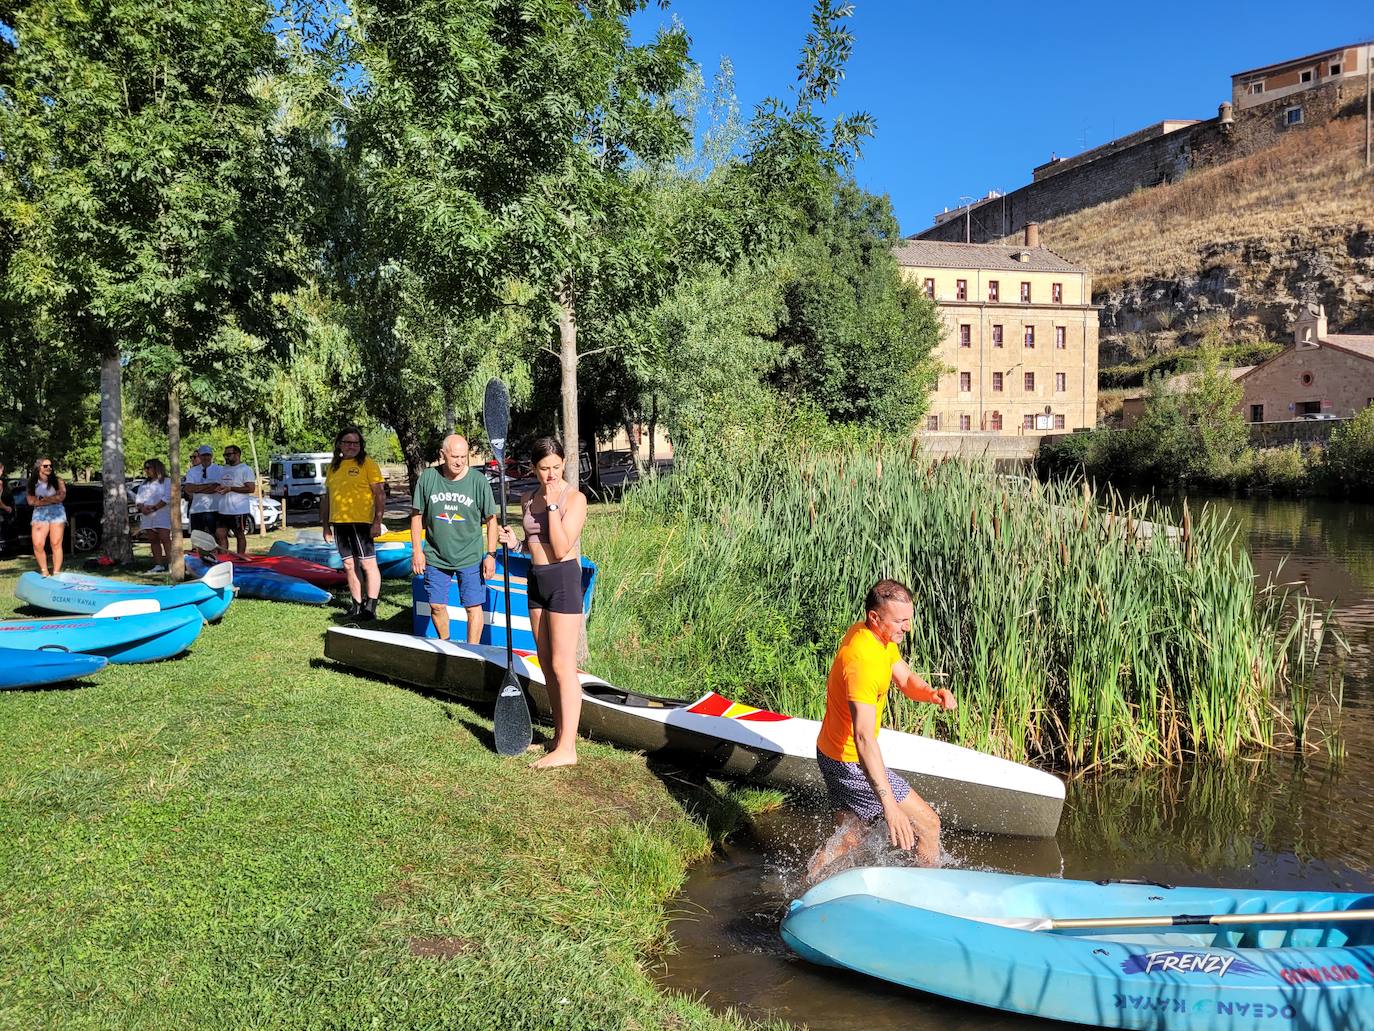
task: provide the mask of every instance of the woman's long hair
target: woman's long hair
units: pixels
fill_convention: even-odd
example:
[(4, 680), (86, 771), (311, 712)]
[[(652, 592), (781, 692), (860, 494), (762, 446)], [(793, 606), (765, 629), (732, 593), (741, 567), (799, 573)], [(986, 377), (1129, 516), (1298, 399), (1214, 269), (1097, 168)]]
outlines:
[[(29, 475), (27, 486), (27, 493), (36, 496), (36, 489), (40, 479), (39, 467), (43, 461), (53, 462), (50, 458), (41, 457), (36, 459)], [(61, 481), (55, 471), (55, 462), (47, 475), (47, 486), (54, 491), (60, 489)]]
[(359, 440), (359, 447), (355, 459), (357, 465), (361, 466), (367, 457), (366, 450), (365, 438), (361, 430), (355, 426), (346, 426), (337, 433), (334, 440), (331, 470), (337, 472), (343, 460), (341, 448), (341, 441), (344, 436), (352, 434), (357, 436)]
[(164, 463), (158, 459), (154, 458), (145, 461), (144, 465), (145, 469), (151, 469), (154, 474), (154, 482), (160, 482), (165, 479), (167, 475)]

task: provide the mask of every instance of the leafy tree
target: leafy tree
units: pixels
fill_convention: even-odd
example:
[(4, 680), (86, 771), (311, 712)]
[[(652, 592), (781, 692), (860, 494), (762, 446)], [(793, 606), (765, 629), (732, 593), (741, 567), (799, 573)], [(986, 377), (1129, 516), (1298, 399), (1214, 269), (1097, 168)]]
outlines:
[[(0, 165), (0, 204), (17, 237), (5, 285), (7, 293), (68, 333), (80, 351), (100, 359), (106, 543), (112, 555), (129, 556), (123, 465), (123, 362), (137, 363), (144, 384), (165, 384), (174, 469), (181, 395), (217, 410), (235, 390), (232, 380), (274, 331), (271, 298), (291, 280), (277, 257), (283, 211), (290, 209), (287, 140), (273, 128), (281, 107), (272, 90), (283, 63), (267, 26), (270, 10), (257, 0), (186, 0), (172, 5), (145, 0), (36, 0), (2, 12), (18, 44), (0, 65), (0, 135), (5, 141), (5, 159)], [(174, 532), (180, 519), (172, 504)]]
[(1334, 429), (1322, 456), (1322, 470), (1333, 488), (1340, 493), (1359, 498), (1369, 498), (1374, 495), (1374, 406), (1367, 406), (1350, 421)]
[(851, 182), (835, 183), (832, 204), (823, 222), (792, 249), (782, 290), (787, 315), (775, 333), (780, 349), (767, 380), (793, 402), (809, 402), (834, 423), (866, 423), (882, 430), (901, 431), (912, 427), (924, 410), (937, 368), (930, 357), (943, 332), (935, 306), (902, 278), (890, 250), (900, 234), (888, 200), (867, 194)]
[(1248, 430), (1238, 407), (1243, 396), (1243, 388), (1233, 380), (1228, 369), (1222, 367), (1215, 348), (1204, 348), (1200, 353), (1198, 370), (1189, 375), (1185, 385), (1172, 386), (1161, 376), (1149, 380), (1149, 392), (1141, 420), (1129, 431), (1137, 463), (1135, 473), (1165, 483), (1184, 481), (1224, 481), (1231, 475), (1236, 460), (1247, 447)]

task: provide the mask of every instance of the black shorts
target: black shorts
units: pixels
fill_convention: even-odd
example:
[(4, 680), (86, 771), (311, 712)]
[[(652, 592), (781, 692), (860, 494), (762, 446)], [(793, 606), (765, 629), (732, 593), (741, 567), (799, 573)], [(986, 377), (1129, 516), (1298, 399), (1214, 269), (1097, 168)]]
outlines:
[(332, 523), (332, 527), (335, 538), (336, 549), (341, 559), (351, 559), (361, 560), (373, 558), (375, 554), (375, 545), (371, 533), (371, 524), (361, 523)]
[(217, 525), (220, 528), (233, 531), (236, 533), (243, 532), (247, 515), (246, 513), (240, 514), (234, 514), (216, 513)]
[(202, 531), (213, 535), (218, 525), (218, 512), (192, 512), (189, 516), (189, 528), (193, 531)]
[(583, 613), (580, 561), (574, 557), (560, 562), (542, 565), (531, 565), (528, 587), (528, 605), (530, 609), (545, 609), (552, 612), (568, 614), (579, 614)]

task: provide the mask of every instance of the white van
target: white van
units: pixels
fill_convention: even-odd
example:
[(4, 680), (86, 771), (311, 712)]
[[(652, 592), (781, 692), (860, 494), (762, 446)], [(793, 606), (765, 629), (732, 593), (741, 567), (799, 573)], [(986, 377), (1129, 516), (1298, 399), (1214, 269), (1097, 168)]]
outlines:
[(325, 475), (333, 456), (331, 452), (272, 455), (269, 469), (270, 485), (269, 494), (276, 499), (286, 498), (288, 506), (294, 510), (316, 507), (325, 489)]

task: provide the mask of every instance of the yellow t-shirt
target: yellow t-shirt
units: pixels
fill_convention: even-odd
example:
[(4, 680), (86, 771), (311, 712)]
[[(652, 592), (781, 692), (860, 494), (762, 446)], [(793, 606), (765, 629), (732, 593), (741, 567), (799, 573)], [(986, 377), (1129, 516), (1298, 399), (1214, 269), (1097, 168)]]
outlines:
[(841, 642), (831, 666), (827, 682), (827, 706), (817, 743), (820, 752), (837, 761), (854, 763), (859, 761), (849, 707), (851, 701), (873, 705), (875, 709), (875, 732), (881, 727), (894, 665), (902, 657), (896, 643), (884, 644), (861, 622), (852, 625)]
[(325, 477), (329, 503), (329, 517), (331, 523), (362, 523), (371, 524), (374, 520), (374, 510), (372, 486), (384, 482), (384, 478), (377, 463), (372, 458), (365, 458), (361, 464), (351, 459), (341, 461), (337, 470), (328, 465)]

